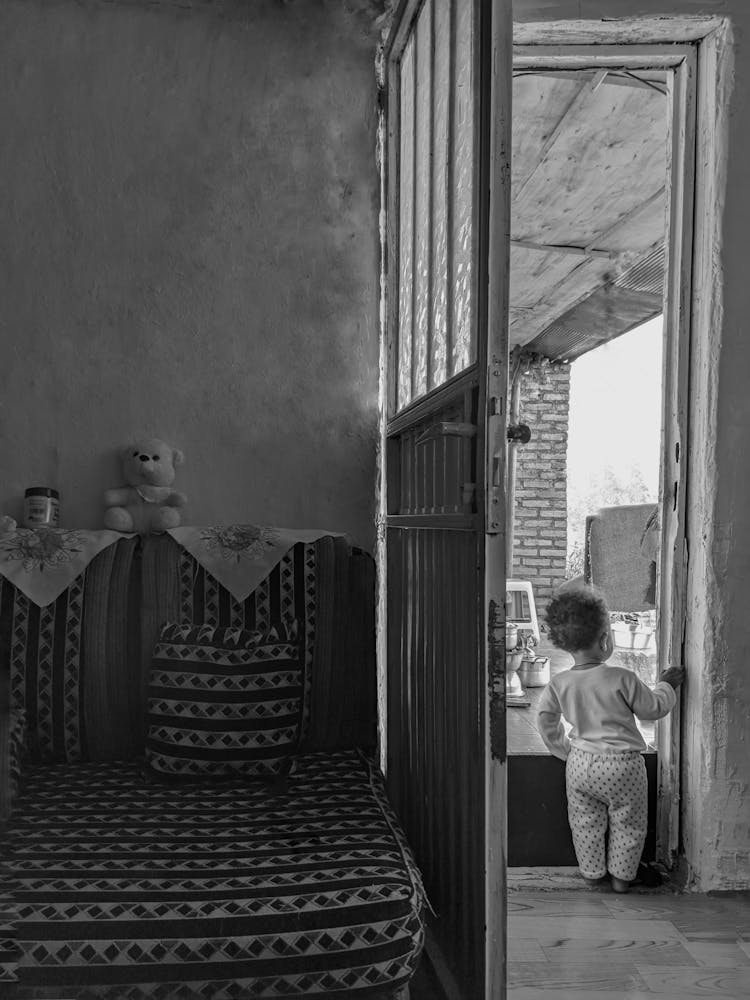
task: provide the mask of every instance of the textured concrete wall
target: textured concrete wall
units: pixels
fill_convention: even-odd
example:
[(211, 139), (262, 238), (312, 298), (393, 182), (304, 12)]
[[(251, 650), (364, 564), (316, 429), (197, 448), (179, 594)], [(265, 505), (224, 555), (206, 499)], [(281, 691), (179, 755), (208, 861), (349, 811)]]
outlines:
[(245, 521), (349, 530), (361, 544), (371, 545), (377, 412), (378, 186), (375, 159), (376, 98), (374, 72), (376, 2), (325, 0), (132, 3), (127, 0), (6, 0), (0, 7), (0, 325), (4, 356), (0, 402), (0, 510), (17, 515), (26, 485), (58, 485), (65, 525), (101, 527), (101, 493), (120, 478), (114, 449), (134, 435), (160, 435), (184, 450), (186, 459), (175, 484), (189, 495), (189, 523)]
[(521, 373), (520, 402), (520, 421), (530, 426), (532, 437), (527, 445), (517, 445), (514, 564), (514, 577), (532, 581), (538, 615), (542, 616), (554, 591), (565, 579), (567, 552), (567, 444), (569, 419), (570, 365), (533, 365), (527, 374)]
[[(712, 334), (695, 342), (691, 389), (707, 402), (692, 424), (690, 448), (689, 564), (690, 582), (687, 607), (686, 658), (691, 670), (691, 684), (685, 693), (683, 729), (687, 751), (683, 764), (684, 825), (682, 831), (690, 877), (699, 885), (723, 890), (750, 889), (750, 679), (747, 672), (750, 631), (747, 626), (746, 597), (750, 580), (746, 508), (750, 489), (750, 456), (746, 440), (750, 417), (747, 395), (748, 348), (740, 312), (748, 308), (748, 294), (736, 266), (750, 212), (736, 157), (750, 154), (746, 137), (735, 134), (735, 115), (748, 127), (750, 116), (746, 94), (748, 52), (742, 42), (750, 25), (748, 17), (743, 28), (732, 29), (737, 80), (732, 80), (732, 61), (714, 62), (718, 46), (712, 46), (705, 76), (725, 99), (718, 122), (711, 122), (705, 142), (716, 151), (716, 157), (698, 156), (698, 181), (708, 191), (710, 200), (720, 202), (726, 193), (725, 213), (701, 213), (697, 220), (697, 246), (713, 256), (715, 273), (725, 276), (720, 295), (698, 297), (700, 327)], [(727, 132), (730, 144), (721, 141)]]
[(699, 157), (699, 180), (708, 198), (698, 220), (699, 250), (711, 260), (712, 278), (696, 291), (698, 323), (693, 348), (692, 388), (701, 398), (701, 407), (692, 413), (689, 449), (688, 583), (685, 658), (688, 676), (683, 695), (683, 770), (680, 831), (690, 883), (701, 890), (750, 889), (750, 617), (747, 613), (747, 596), (750, 585), (750, 518), (746, 515), (750, 493), (750, 395), (747, 391), (750, 351), (746, 325), (750, 309), (750, 285), (746, 276), (747, 234), (750, 229), (750, 194), (747, 183), (747, 164), (750, 159), (750, 7), (745, 0), (514, 0), (514, 15), (521, 24), (546, 21), (680, 15), (714, 15), (730, 18), (730, 57), (723, 73), (711, 68), (702, 82), (718, 89), (724, 110), (717, 122), (707, 122), (713, 131)]

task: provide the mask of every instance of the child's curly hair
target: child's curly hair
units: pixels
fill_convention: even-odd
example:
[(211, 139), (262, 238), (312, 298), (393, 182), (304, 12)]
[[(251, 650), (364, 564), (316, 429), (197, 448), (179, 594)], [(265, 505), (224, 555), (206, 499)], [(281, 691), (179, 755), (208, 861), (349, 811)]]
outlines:
[(555, 646), (568, 652), (572, 652), (589, 648), (609, 625), (609, 612), (603, 596), (592, 587), (581, 586), (560, 593), (552, 599), (547, 608), (546, 617), (550, 639)]

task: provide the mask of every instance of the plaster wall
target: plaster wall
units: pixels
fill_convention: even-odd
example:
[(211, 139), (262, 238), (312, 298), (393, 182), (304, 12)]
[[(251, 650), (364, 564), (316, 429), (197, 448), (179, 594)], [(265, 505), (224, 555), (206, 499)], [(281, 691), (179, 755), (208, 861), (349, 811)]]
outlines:
[(747, 186), (747, 164), (750, 159), (750, 6), (743, 0), (514, 0), (514, 17), (521, 26), (541, 22), (697, 15), (729, 18), (728, 57), (723, 68), (710, 62), (699, 86), (718, 89), (722, 109), (717, 121), (707, 122), (708, 132), (700, 136), (699, 181), (706, 193), (696, 235), (699, 251), (710, 259), (711, 279), (695, 290), (695, 313), (701, 334), (693, 340), (692, 388), (702, 404), (692, 415), (688, 462), (689, 509), (687, 522), (689, 563), (685, 655), (688, 677), (683, 693), (681, 835), (690, 886), (703, 890), (750, 889), (750, 618), (746, 611), (750, 582), (750, 520), (746, 514), (750, 492), (750, 396), (747, 391), (750, 356), (746, 327), (750, 301), (750, 285), (746, 277), (747, 234), (750, 229), (750, 193)]
[(365, 547), (372, 547), (378, 368), (378, 184), (375, 160), (376, 100), (374, 61), (378, 4), (363, 0), (280, 3), (273, 0), (165, 0), (144, 4), (118, 0), (5, 0), (0, 7), (0, 322), (3, 364), (0, 385), (0, 511), (19, 517), (24, 487), (49, 484), (61, 490), (64, 525), (101, 527), (103, 489), (121, 484), (115, 449), (134, 436), (161, 436), (186, 452), (176, 485), (189, 495), (188, 524), (245, 522), (344, 529)]

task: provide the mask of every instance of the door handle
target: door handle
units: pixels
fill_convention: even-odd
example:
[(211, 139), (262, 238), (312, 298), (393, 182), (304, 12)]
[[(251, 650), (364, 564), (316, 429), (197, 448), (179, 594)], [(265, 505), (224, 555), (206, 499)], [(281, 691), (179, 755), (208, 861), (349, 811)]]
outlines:
[(531, 430), (528, 425), (520, 423), (508, 426), (507, 431), (507, 440), (512, 443), (521, 444), (528, 444), (532, 436)]

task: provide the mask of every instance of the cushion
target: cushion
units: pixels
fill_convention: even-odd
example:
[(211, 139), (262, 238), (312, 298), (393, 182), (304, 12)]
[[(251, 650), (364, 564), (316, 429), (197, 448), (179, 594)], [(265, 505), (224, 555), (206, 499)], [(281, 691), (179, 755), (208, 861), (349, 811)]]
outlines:
[(159, 773), (186, 777), (242, 774), (253, 777), (276, 776), (287, 770), (299, 740), (303, 689), (303, 672), (293, 627), (275, 626), (266, 632), (253, 632), (239, 628), (166, 623), (154, 650), (149, 689), (146, 750), (146, 764)]
[[(317, 644), (334, 625), (325, 612), (332, 597), (333, 580), (322, 584), (320, 579), (321, 559), (332, 562), (332, 554), (336, 553), (336, 565), (346, 569), (348, 548), (344, 539), (327, 537), (314, 543), (297, 543), (285, 555), (280, 562), (244, 601), (238, 601), (187, 550), (181, 549), (173, 571), (178, 571), (179, 606), (174, 613), (163, 614), (162, 619), (178, 619), (182, 622), (263, 630), (292, 619), (299, 623), (300, 655), (304, 670), (304, 699), (302, 723), (303, 737), (309, 720), (313, 665)], [(161, 579), (154, 597), (161, 603)]]
[[(141, 754), (146, 739), (147, 689), (154, 647), (165, 621), (260, 630), (294, 619), (299, 623), (300, 659), (303, 665), (305, 694), (302, 721), (301, 744), (307, 750), (340, 749), (358, 746), (375, 747), (377, 742), (375, 644), (375, 566), (372, 557), (348, 546), (342, 537), (324, 537), (314, 543), (297, 543), (248, 598), (241, 603), (169, 535), (145, 538), (141, 563), (139, 603), (143, 684), (142, 708), (130, 731), (140, 735), (138, 744)], [(122, 759), (132, 759), (136, 754), (122, 755)]]

